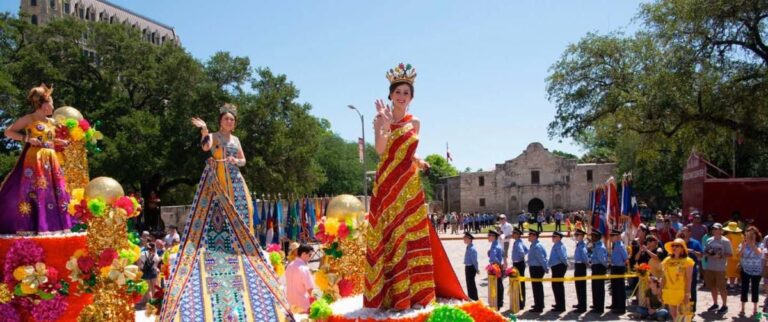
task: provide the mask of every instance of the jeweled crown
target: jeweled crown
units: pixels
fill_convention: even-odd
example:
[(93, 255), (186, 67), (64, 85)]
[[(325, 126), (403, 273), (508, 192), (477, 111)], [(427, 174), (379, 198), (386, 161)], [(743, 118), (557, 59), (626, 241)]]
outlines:
[(390, 69), (386, 74), (386, 76), (390, 83), (391, 84), (404, 82), (413, 85), (414, 82), (417, 75), (416, 70), (409, 64), (405, 64), (401, 63), (394, 68)]
[(237, 111), (238, 107), (236, 105), (229, 103), (224, 103), (219, 109), (220, 113), (230, 113), (235, 116), (237, 116)]

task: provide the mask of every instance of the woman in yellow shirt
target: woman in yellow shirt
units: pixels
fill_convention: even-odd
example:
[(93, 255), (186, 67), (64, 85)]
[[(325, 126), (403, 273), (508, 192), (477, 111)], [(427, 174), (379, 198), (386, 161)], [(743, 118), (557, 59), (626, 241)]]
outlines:
[(662, 286), (663, 284), (662, 300), (668, 307), (672, 320), (675, 321), (683, 306), (690, 304), (690, 295), (693, 267), (695, 263), (689, 256), (685, 240), (678, 238), (673, 241), (666, 243), (665, 248), (669, 255), (662, 263), (663, 273)]

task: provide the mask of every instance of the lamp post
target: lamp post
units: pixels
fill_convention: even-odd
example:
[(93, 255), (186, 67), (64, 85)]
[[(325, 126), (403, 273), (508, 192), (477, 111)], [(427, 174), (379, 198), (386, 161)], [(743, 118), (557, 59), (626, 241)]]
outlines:
[(365, 161), (365, 131), (364, 118), (362, 114), (356, 107), (352, 105), (347, 105), (348, 108), (355, 111), (359, 115), (361, 123), (362, 137), (362, 155), (361, 159), (362, 167), (362, 172), (363, 176), (362, 180), (364, 195), (363, 201), (366, 213), (369, 210), (367, 200), (368, 195), (367, 194), (367, 183)]

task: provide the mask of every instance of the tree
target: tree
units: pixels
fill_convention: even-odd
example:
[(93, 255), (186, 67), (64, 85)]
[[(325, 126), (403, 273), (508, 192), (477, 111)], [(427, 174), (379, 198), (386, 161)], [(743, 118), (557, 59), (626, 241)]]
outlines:
[[(319, 186), (317, 193), (321, 195), (327, 195), (350, 194), (363, 195), (362, 176), (362, 166), (359, 160), (358, 153), (358, 142), (348, 142), (344, 140), (336, 134), (329, 131), (323, 137), (316, 158), (321, 168), (326, 179), (324, 183)], [(366, 144), (366, 171), (375, 171), (378, 163), (379, 157), (372, 145)], [(372, 193), (368, 182), (368, 194)]]
[(442, 178), (459, 175), (459, 171), (442, 156), (438, 154), (430, 154), (423, 160), (430, 164), (428, 175), (422, 175), (423, 184), (422, 185), (429, 200), (433, 200), (435, 187), (440, 183)]
[[(182, 47), (169, 44), (159, 46), (143, 41), (137, 31), (121, 24), (88, 23), (68, 18), (57, 19), (43, 26), (36, 26), (4, 13), (0, 18), (0, 104), (0, 128), (30, 110), (25, 99), (26, 90), (42, 81), (54, 84), (56, 106), (70, 105), (76, 107), (91, 121), (100, 121), (99, 129), (104, 133), (103, 152), (89, 158), (92, 176), (108, 175), (115, 178), (128, 190), (140, 190), (145, 197), (152, 191), (160, 195), (164, 204), (188, 203), (191, 199), (190, 188), (196, 184), (208, 154), (201, 151), (199, 145), (199, 131), (189, 124), (190, 117), (198, 116), (208, 121), (209, 128), (215, 131), (218, 127), (218, 106), (227, 101), (239, 105), (237, 136), (241, 138), (248, 162), (244, 170), (245, 177), (254, 192), (277, 192), (302, 194), (314, 191), (325, 180), (315, 157), (324, 129), (320, 120), (310, 114), (311, 105), (295, 103), (299, 93), (284, 75), (274, 75), (267, 68), (253, 69), (248, 58), (234, 57), (225, 52), (218, 52), (205, 63), (196, 60)], [(2, 137), (0, 144), (0, 174), (7, 172), (20, 146)], [(84, 47), (96, 54), (84, 54)], [(168, 194), (172, 190), (186, 192)]]
[(562, 151), (558, 150), (553, 150), (552, 153), (553, 154), (557, 156), (562, 157), (568, 159), (578, 159), (578, 157), (576, 155)]
[[(666, 0), (642, 5), (639, 16), (644, 24), (640, 31), (629, 36), (619, 33), (600, 35), (591, 33), (567, 48), (563, 55), (552, 67), (547, 82), (548, 98), (556, 104), (556, 117), (549, 127), (550, 136), (570, 137), (587, 147), (585, 158), (618, 160), (620, 171), (633, 171), (641, 194), (659, 199), (659, 204), (667, 204), (679, 198), (682, 168), (689, 153), (694, 149), (704, 154), (716, 164), (727, 164), (735, 152), (739, 166), (735, 169), (738, 176), (768, 176), (767, 148), (761, 142), (768, 140), (768, 103), (763, 98), (768, 91), (767, 65), (768, 51), (762, 37), (765, 31), (764, 18), (768, 16), (768, 3), (761, 1)], [(734, 152), (734, 141), (742, 142)]]

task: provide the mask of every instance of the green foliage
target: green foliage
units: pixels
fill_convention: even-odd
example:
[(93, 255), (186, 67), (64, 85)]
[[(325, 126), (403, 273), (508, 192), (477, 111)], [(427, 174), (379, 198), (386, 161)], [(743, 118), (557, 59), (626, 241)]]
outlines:
[[(318, 161), (317, 153), (329, 125), (310, 114), (311, 105), (296, 102), (300, 91), (283, 75), (276, 75), (266, 68), (253, 68), (248, 58), (232, 56), (225, 52), (217, 53), (204, 63), (194, 59), (184, 48), (170, 44), (159, 46), (143, 41), (137, 31), (121, 24), (89, 23), (67, 18), (57, 19), (43, 26), (35, 26), (4, 13), (0, 21), (0, 129), (30, 110), (24, 96), (28, 89), (42, 82), (54, 85), (55, 106), (76, 106), (90, 121), (101, 121), (100, 129), (106, 137), (101, 143), (104, 152), (90, 157), (91, 176), (108, 175), (118, 180), (127, 191), (140, 190), (145, 198), (152, 191), (158, 192), (164, 204), (189, 202), (208, 153), (201, 151), (199, 130), (190, 125), (189, 118), (196, 116), (206, 120), (212, 132), (218, 128), (218, 106), (227, 101), (239, 105), (238, 124), (235, 133), (240, 139), (248, 160), (243, 172), (252, 192), (313, 193), (328, 177)], [(0, 141), (0, 173), (5, 174), (13, 164), (19, 145), (3, 137)]]
[(426, 176), (422, 174), (422, 186), (424, 189), (428, 200), (433, 200), (435, 187), (441, 182), (441, 178), (459, 175), (459, 171), (442, 156), (438, 154), (431, 154), (424, 159), (430, 166), (429, 172)]
[[(324, 171), (325, 182), (319, 186), (318, 191), (319, 195), (336, 195), (345, 193), (356, 195), (363, 195), (362, 170), (362, 166), (359, 161), (358, 146), (357, 142), (348, 142), (344, 140), (336, 134), (329, 131), (324, 134), (316, 156), (316, 160)], [(372, 145), (366, 144), (365, 160), (366, 171), (375, 171), (379, 160), (379, 157)], [(368, 182), (368, 194), (371, 195), (371, 186)]]
[(768, 102), (764, 98), (768, 92), (768, 47), (763, 40), (768, 3), (748, 1), (666, 0), (643, 4), (638, 17), (643, 23), (641, 30), (630, 36), (619, 33), (600, 35), (591, 33), (567, 48), (563, 55), (552, 67), (547, 82), (548, 98), (556, 104), (556, 117), (549, 127), (550, 135), (573, 138), (588, 150), (582, 161), (618, 161), (620, 171), (632, 171), (635, 175), (638, 192), (653, 206), (662, 207), (679, 199), (682, 168), (690, 152), (695, 149), (716, 164), (729, 168), (731, 158), (735, 153), (737, 161), (736, 176), (768, 176), (768, 147), (763, 144), (768, 138)]
[(562, 151), (558, 150), (554, 150), (553, 149), (552, 154), (568, 159), (578, 159), (578, 157), (576, 155)]

